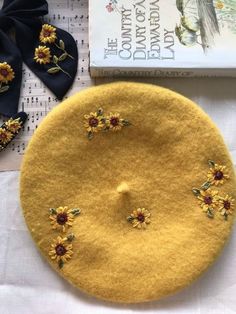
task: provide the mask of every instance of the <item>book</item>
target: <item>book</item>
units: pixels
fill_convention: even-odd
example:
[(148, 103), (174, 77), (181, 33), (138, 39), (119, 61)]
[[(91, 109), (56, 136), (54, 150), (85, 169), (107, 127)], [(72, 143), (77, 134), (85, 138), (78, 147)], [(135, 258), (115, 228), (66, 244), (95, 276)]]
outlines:
[(90, 0), (89, 4), (90, 20), (89, 25), (90, 61), (90, 70), (92, 77), (115, 76), (163, 76), (167, 77), (210, 76), (229, 76), (236, 77), (236, 0)]

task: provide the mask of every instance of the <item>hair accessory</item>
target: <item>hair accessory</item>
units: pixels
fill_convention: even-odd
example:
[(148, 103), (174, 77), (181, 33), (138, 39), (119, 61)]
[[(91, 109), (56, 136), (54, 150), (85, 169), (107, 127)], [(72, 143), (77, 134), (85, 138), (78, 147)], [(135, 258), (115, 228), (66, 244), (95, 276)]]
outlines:
[[(43, 24), (39, 17), (48, 14), (48, 5), (46, 0), (4, 0), (2, 8), (0, 11), (0, 114), (11, 117), (17, 112), (22, 76), (22, 61), (33, 71), (56, 96), (58, 99), (62, 99), (72, 84), (77, 71), (78, 54), (76, 42), (68, 32), (54, 26), (47, 24)], [(15, 31), (15, 41), (10, 38), (11, 35), (9, 31), (13, 27)]]
[(10, 143), (16, 136), (20, 131), (24, 125), (27, 119), (27, 114), (24, 112), (19, 112), (14, 116), (6, 121), (4, 123), (0, 128), (0, 151), (1, 151), (7, 147)]

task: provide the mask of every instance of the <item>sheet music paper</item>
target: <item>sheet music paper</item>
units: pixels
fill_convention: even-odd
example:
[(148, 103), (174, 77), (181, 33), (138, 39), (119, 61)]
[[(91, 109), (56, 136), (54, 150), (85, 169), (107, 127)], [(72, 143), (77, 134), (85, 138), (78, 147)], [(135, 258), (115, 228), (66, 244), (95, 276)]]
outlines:
[[(16, 138), (9, 145), (5, 150), (0, 153), (0, 171), (9, 170), (18, 170), (20, 167), (21, 161), (28, 143), (34, 132), (42, 120), (54, 106), (56, 106), (59, 102), (55, 97), (37, 77), (24, 65), (23, 68), (23, 75), (21, 95), (19, 103), (19, 111), (25, 111), (28, 115), (28, 120), (24, 128)], [(88, 0), (48, 0), (49, 8), (49, 15), (44, 18), (45, 22), (51, 24), (68, 31), (75, 39), (77, 43), (79, 51), (79, 56), (78, 73), (72, 88), (66, 96), (67, 97), (84, 88), (85, 88), (95, 84), (90, 77), (88, 72), (89, 62), (88, 31)], [(3, 2), (4, 1), (0, 0), (0, 8)]]

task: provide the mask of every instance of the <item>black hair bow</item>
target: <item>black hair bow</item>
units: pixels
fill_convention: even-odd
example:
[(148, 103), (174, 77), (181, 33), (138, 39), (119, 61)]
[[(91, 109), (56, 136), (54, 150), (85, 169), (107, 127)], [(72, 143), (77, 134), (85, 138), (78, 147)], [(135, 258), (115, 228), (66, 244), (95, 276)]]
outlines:
[(58, 99), (62, 99), (72, 84), (77, 71), (78, 55), (77, 46), (75, 41), (69, 33), (54, 26), (47, 24), (43, 24), (39, 17), (48, 14), (48, 3), (44, 0), (5, 0), (0, 11), (0, 114), (11, 117), (17, 112), (22, 76), (22, 60), (34, 72), (55, 95)]

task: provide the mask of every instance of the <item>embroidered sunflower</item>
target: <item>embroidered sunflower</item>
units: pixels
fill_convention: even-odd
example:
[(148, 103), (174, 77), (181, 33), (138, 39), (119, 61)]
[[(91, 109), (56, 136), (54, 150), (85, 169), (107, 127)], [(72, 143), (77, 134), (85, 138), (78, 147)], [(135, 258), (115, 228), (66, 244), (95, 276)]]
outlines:
[(50, 48), (48, 48), (45, 46), (39, 46), (39, 47), (35, 49), (35, 55), (34, 60), (38, 63), (43, 64), (47, 64), (51, 62), (51, 53)]
[(75, 236), (71, 235), (70, 236), (62, 238), (63, 237), (59, 236), (55, 239), (53, 241), (51, 245), (51, 248), (49, 252), (49, 257), (50, 255), (51, 259), (57, 261), (59, 268), (62, 268), (64, 264), (65, 263), (69, 261), (72, 257), (73, 253), (73, 246), (71, 243), (67, 243), (73, 241), (74, 237)]
[(103, 117), (99, 112), (92, 113), (92, 111), (89, 115), (85, 115), (84, 118), (85, 118), (85, 122), (84, 125), (89, 133), (95, 133), (104, 128), (104, 124)]
[(55, 229), (62, 229), (63, 232), (66, 232), (66, 229), (72, 226), (74, 221), (74, 217), (80, 214), (80, 209), (68, 209), (67, 205), (66, 207), (60, 207), (56, 209), (50, 209), (50, 215), (49, 217), (51, 221), (52, 228)]
[(225, 180), (229, 179), (229, 176), (227, 171), (226, 166), (220, 165), (213, 163), (212, 162), (211, 167), (207, 175), (208, 181), (213, 185), (217, 185), (222, 184), (226, 181)]
[(41, 42), (45, 44), (48, 43), (50, 44), (55, 42), (57, 38), (56, 33), (56, 28), (48, 24), (43, 24), (42, 26), (42, 30), (41, 30), (39, 38)]
[(107, 120), (108, 128), (113, 131), (117, 131), (122, 130), (120, 129), (124, 126), (123, 122), (124, 120), (120, 118), (120, 114), (114, 114), (110, 113), (110, 114), (107, 118)]
[(121, 114), (115, 113), (117, 114), (110, 113), (110, 114), (106, 119), (107, 128), (110, 130), (114, 131), (118, 131), (122, 129), (123, 126), (129, 126), (130, 124), (131, 123), (127, 120), (121, 118), (120, 115)]
[(145, 229), (148, 223), (149, 225), (151, 221), (150, 218), (151, 214), (150, 213), (147, 209), (143, 208), (138, 208), (138, 209), (133, 211), (131, 215), (127, 217), (127, 220), (132, 223), (132, 224), (134, 228), (136, 227), (139, 229), (143, 228)]
[(11, 66), (6, 62), (2, 63), (0, 63), (0, 84), (1, 82), (3, 83), (7, 83), (13, 80), (15, 76), (15, 74)]
[(224, 216), (226, 220), (229, 214), (233, 214), (234, 204), (234, 199), (228, 195), (223, 196), (225, 197), (220, 197), (219, 200), (219, 210), (223, 216)]
[(212, 211), (218, 204), (218, 191), (214, 190), (213, 190), (209, 188), (208, 190), (200, 190), (200, 193), (198, 197), (197, 198), (199, 199), (199, 203), (204, 212), (206, 212), (209, 217), (211, 218), (213, 217), (213, 213)]
[(224, 7), (224, 3), (221, 1), (217, 1), (216, 6), (215, 4), (216, 9), (222, 10)]
[(218, 193), (219, 192), (215, 190), (211, 190), (209, 187), (209, 189), (205, 191), (203, 190), (200, 191), (200, 195), (198, 197), (200, 205), (203, 209), (205, 211), (207, 211), (209, 207), (210, 208), (215, 208), (217, 206), (218, 198), (216, 197)]
[(5, 125), (7, 129), (8, 130), (12, 133), (16, 134), (17, 133), (18, 133), (22, 126), (22, 121), (21, 123), (20, 118), (14, 119), (10, 118), (9, 120), (5, 122)]
[(0, 144), (6, 145), (5, 144), (9, 143), (13, 136), (14, 135), (7, 130), (3, 128), (0, 128)]

